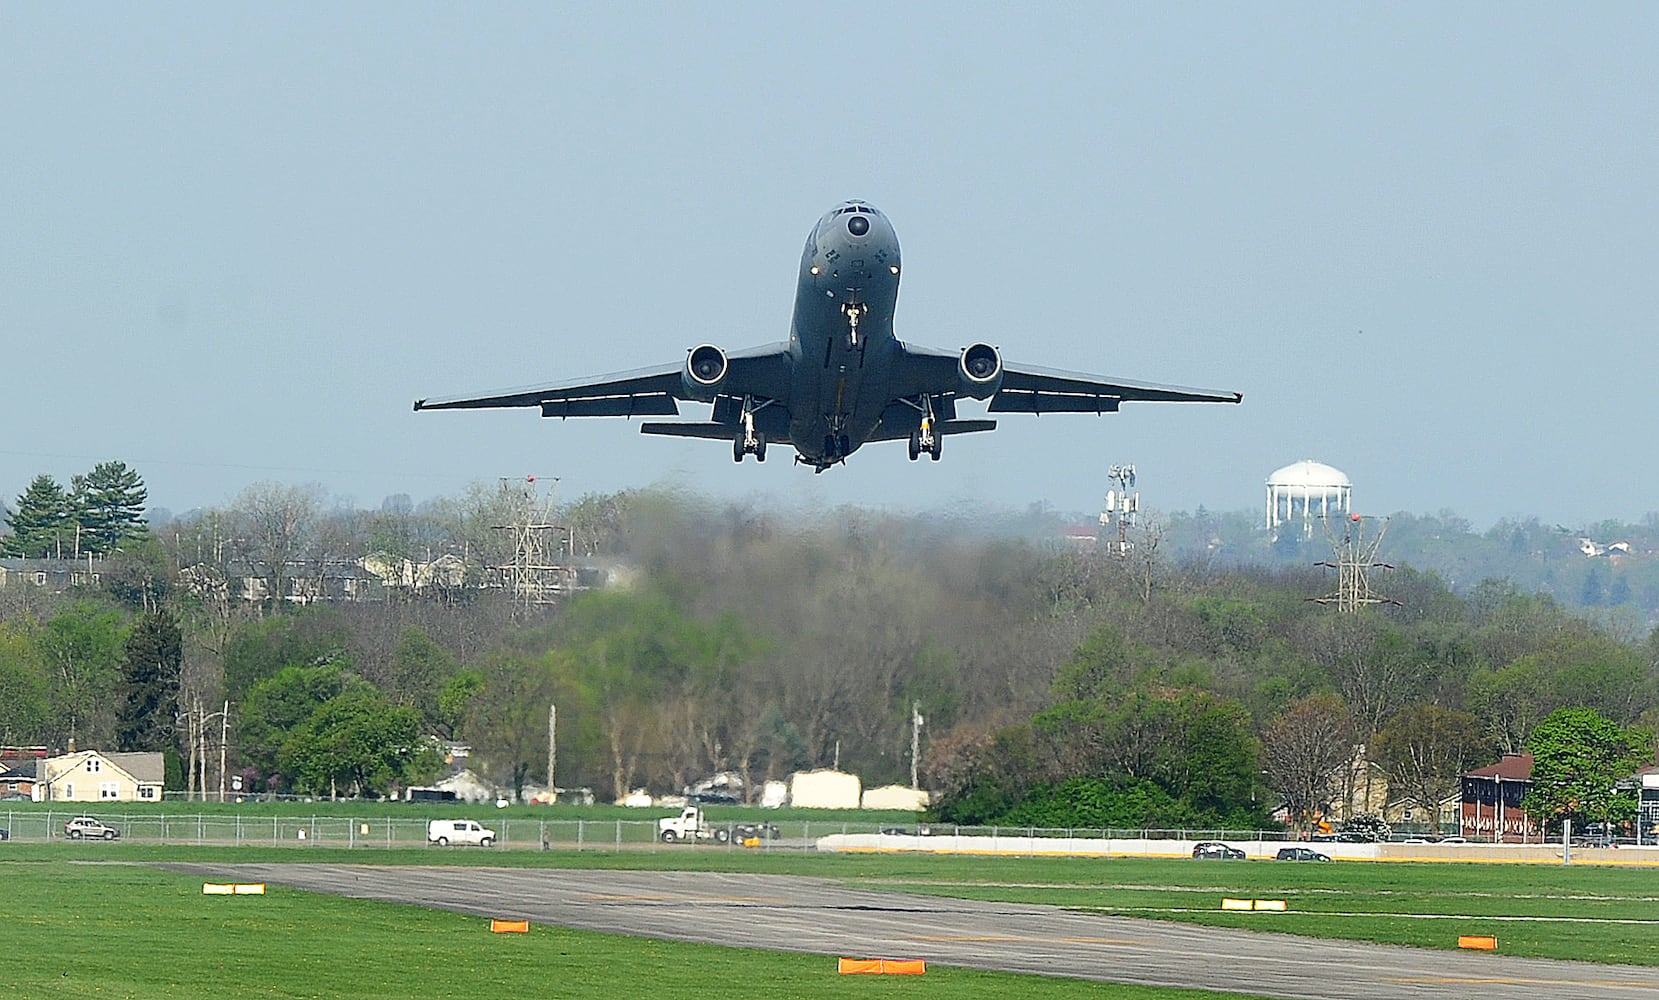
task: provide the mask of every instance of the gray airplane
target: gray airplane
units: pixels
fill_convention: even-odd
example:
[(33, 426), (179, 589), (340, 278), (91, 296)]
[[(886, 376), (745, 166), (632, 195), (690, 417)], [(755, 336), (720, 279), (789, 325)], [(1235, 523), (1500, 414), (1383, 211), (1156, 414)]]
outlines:
[(414, 410), (539, 406), (543, 417), (679, 415), (678, 401), (714, 404), (709, 421), (641, 423), (641, 433), (731, 441), (736, 462), (750, 454), (764, 462), (768, 443), (793, 445), (797, 462), (822, 472), (872, 441), (907, 440), (910, 461), (924, 453), (938, 461), (945, 436), (995, 429), (996, 420), (957, 417), (958, 399), (989, 400), (988, 412), (1053, 413), (1114, 413), (1123, 401), (1240, 402), (1243, 394), (1129, 382), (1092, 375), (1005, 363), (995, 345), (976, 343), (954, 352), (912, 346), (895, 339), (893, 319), (902, 267), (895, 229), (882, 213), (862, 201), (848, 201), (827, 212), (810, 231), (802, 258), (788, 341), (729, 353), (710, 343), (691, 348), (683, 363), (476, 396), (416, 400)]

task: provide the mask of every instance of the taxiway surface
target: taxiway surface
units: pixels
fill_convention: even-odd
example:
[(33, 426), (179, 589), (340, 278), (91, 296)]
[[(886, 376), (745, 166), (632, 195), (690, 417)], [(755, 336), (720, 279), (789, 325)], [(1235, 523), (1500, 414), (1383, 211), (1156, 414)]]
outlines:
[(217, 881), (253, 882), (596, 931), (721, 945), (857, 957), (918, 958), (945, 965), (1113, 982), (1248, 993), (1290, 998), (1430, 998), (1434, 1000), (1659, 997), (1659, 970), (1363, 944), (1082, 913), (1051, 906), (972, 901), (860, 888), (821, 878), (727, 873), (437, 867), (388, 867), (312, 864), (170, 864), (163, 867)]

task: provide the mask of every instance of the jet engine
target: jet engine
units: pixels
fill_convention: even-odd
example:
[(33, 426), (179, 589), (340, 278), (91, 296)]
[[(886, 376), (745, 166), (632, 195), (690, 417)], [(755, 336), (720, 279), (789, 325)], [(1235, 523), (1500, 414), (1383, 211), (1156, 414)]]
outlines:
[(959, 364), (960, 392), (972, 398), (982, 400), (993, 396), (1000, 387), (1003, 376), (1003, 368), (999, 351), (991, 345), (980, 343), (969, 346), (963, 350)]
[(704, 402), (713, 401), (729, 370), (727, 358), (721, 348), (704, 343), (689, 352), (685, 368), (682, 373), (682, 380), (689, 398)]

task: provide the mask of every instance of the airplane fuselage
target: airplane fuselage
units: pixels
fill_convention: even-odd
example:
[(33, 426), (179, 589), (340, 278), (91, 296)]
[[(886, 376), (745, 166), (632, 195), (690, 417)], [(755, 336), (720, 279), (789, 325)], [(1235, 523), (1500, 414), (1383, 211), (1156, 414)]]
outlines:
[(820, 466), (846, 457), (875, 432), (889, 401), (889, 376), (897, 350), (893, 320), (901, 272), (900, 248), (894, 229), (884, 214), (860, 202), (847, 202), (826, 213), (811, 230), (802, 256), (789, 342), (793, 362), (788, 435), (804, 462)]

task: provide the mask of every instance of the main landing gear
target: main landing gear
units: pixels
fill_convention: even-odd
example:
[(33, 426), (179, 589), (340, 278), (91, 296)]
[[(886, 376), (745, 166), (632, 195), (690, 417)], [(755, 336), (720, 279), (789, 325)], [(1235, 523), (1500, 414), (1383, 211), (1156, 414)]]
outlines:
[(910, 433), (908, 456), (911, 461), (915, 462), (924, 451), (929, 454), (931, 460), (938, 461), (942, 454), (942, 435), (934, 430), (934, 419), (931, 397), (923, 397), (922, 407), (922, 416), (919, 428)]
[(757, 462), (765, 462), (767, 441), (765, 433), (756, 431), (754, 425), (754, 414), (758, 408), (754, 406), (751, 398), (745, 397), (741, 416), (740, 427), (734, 439), (734, 461), (740, 463), (747, 454), (755, 455)]

